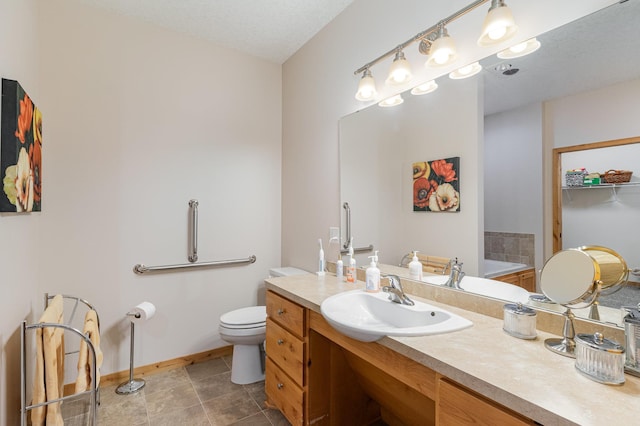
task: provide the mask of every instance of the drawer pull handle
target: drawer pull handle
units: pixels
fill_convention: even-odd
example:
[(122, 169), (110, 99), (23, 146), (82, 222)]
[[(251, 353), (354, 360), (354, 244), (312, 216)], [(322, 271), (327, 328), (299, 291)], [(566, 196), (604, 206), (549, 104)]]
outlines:
[(285, 310), (284, 312), (284, 309), (280, 308), (279, 310), (278, 308), (277, 314), (280, 315), (284, 314)]
[(282, 345), (284, 343), (283, 339), (278, 339), (277, 342), (278, 345)]
[(277, 387), (279, 390), (283, 388), (284, 386), (284, 384), (283, 383), (279, 383), (278, 382)]

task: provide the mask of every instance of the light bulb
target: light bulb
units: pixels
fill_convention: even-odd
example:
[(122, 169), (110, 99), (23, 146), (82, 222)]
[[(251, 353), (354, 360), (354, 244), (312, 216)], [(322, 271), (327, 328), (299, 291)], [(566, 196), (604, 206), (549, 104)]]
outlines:
[(386, 80), (386, 84), (391, 85), (400, 85), (406, 83), (412, 79), (412, 75), (410, 65), (406, 59), (402, 51), (398, 51), (392, 64), (390, 68), (389, 74)]
[(364, 71), (363, 76), (360, 81), (358, 86), (358, 90), (355, 96), (356, 100), (365, 101), (372, 100), (377, 94), (375, 86), (375, 82), (369, 69)]
[(476, 43), (480, 46), (489, 46), (503, 41), (511, 37), (516, 33), (517, 29), (512, 13), (502, 0), (493, 0), (492, 5), (485, 18), (482, 28), (481, 35)]

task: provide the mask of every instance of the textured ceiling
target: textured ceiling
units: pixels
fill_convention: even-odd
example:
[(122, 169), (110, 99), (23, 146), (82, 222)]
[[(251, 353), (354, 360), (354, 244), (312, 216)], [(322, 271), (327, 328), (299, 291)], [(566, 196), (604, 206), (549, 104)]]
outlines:
[[(501, 60), (492, 55), (480, 62), (484, 66), (485, 114), (491, 114), (535, 102), (539, 102), (583, 92), (629, 80), (640, 78), (640, 41), (638, 25), (640, 18), (640, 1), (635, 0), (614, 4), (599, 11), (537, 37), (543, 45), (537, 52), (524, 57), (510, 60)], [(510, 64), (521, 71), (511, 76), (504, 76), (494, 68), (501, 64)]]
[(135, 0), (81, 0), (82, 2), (128, 16), (138, 18), (165, 28), (185, 33), (212, 41), (222, 46), (233, 49), (280, 64), (284, 62), (328, 23), (348, 6), (354, 0)]

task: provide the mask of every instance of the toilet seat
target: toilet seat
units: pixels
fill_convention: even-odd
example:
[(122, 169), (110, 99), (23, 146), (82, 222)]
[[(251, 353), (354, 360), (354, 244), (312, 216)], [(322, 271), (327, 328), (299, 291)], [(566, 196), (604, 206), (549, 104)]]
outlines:
[(266, 323), (266, 306), (255, 306), (251, 307), (242, 308), (223, 314), (220, 318), (220, 326), (229, 329), (252, 329), (265, 327)]

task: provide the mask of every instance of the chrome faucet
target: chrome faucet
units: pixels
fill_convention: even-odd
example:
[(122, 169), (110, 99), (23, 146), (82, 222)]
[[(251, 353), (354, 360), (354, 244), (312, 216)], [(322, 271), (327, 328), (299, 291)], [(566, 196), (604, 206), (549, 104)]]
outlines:
[(463, 263), (459, 263), (457, 258), (450, 260), (450, 273), (449, 278), (444, 285), (451, 288), (462, 289), (460, 286), (460, 283), (465, 274), (462, 270)]
[(389, 293), (389, 298), (392, 302), (407, 305), (413, 306), (414, 302), (404, 293), (401, 283), (400, 278), (396, 275), (389, 274), (383, 276), (389, 279), (389, 286), (383, 286), (382, 289), (384, 292)]

